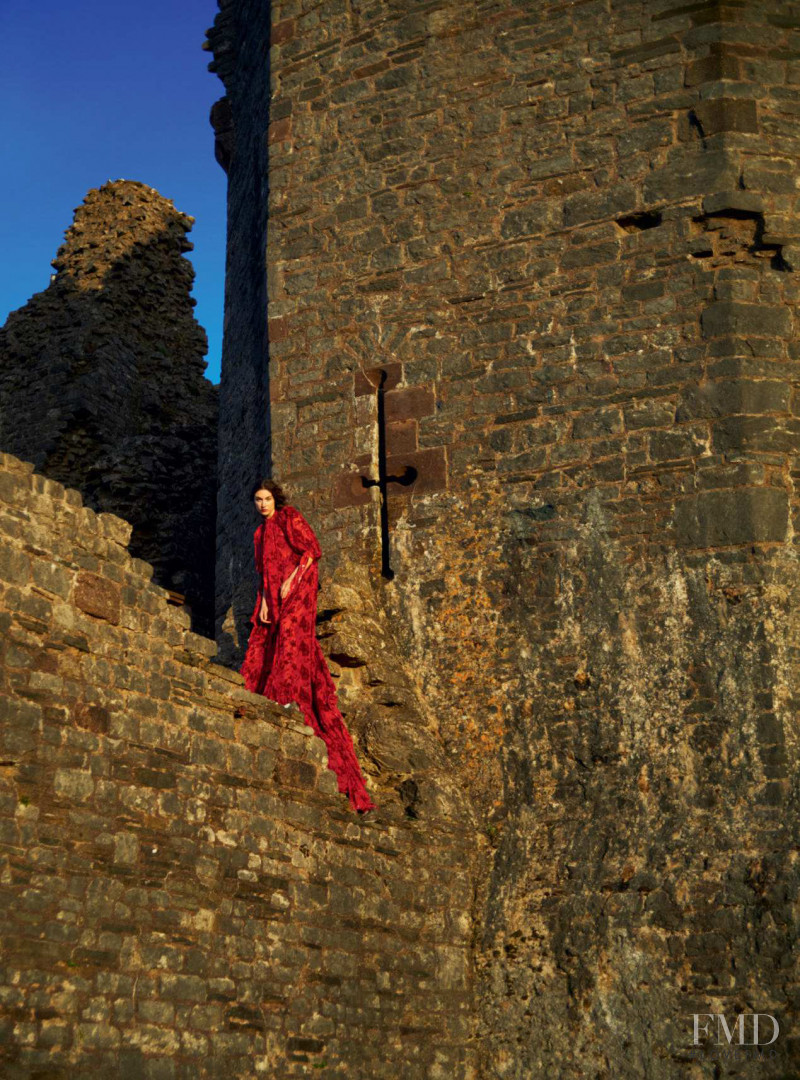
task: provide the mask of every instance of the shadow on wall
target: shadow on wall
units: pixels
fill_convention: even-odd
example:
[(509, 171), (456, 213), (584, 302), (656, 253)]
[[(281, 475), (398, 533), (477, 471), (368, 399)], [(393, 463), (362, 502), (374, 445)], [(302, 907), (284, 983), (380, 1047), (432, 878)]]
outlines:
[(215, 545), (217, 390), (204, 376), (207, 335), (194, 318), (191, 292), (194, 270), (182, 254), (193, 247), (185, 236), (193, 221), (150, 188), (131, 181), (119, 181), (89, 193), (53, 264), (58, 272), (48, 288), (10, 315), (0, 334), (0, 449), (32, 462), (46, 476), (79, 490), (87, 506), (121, 516), (133, 525), (130, 552), (153, 565), (156, 583), (186, 598), (195, 631), (210, 636), (213, 631), (213, 573)]

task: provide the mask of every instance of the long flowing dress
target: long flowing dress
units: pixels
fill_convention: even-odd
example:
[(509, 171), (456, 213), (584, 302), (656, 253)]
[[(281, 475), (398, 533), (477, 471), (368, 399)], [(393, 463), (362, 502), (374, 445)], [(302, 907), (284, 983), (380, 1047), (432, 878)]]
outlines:
[[(359, 812), (376, 808), (367, 791), (355, 753), (352, 738), (338, 709), (336, 689), (315, 634), (318, 585), (317, 561), (322, 551), (310, 525), (295, 507), (284, 506), (259, 525), (254, 535), (256, 568), (260, 579), (259, 593), (251, 621), (253, 627), (241, 671), (248, 689), (280, 704), (297, 703), (306, 721), (325, 743), (328, 751), (328, 767), (336, 773), (340, 792), (346, 793), (353, 808)], [(312, 560), (304, 571), (299, 571), (286, 598), (281, 600), (280, 587), (306, 556)], [(262, 597), (266, 597), (270, 623), (265, 625), (258, 619)]]

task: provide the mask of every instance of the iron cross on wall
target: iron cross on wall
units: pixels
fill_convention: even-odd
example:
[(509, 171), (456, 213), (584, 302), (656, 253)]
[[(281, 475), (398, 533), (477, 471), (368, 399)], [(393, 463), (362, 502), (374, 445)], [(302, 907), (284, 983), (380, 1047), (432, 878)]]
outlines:
[(387, 475), (385, 402), (384, 397), (387, 374), (384, 370), (369, 374), (370, 382), (374, 382), (377, 390), (378, 454), (378, 480), (361, 475), (361, 481), (364, 488), (378, 487), (380, 494), (381, 572), (385, 579), (392, 580), (394, 576), (390, 559), (388, 500), (388, 484), (410, 485), (417, 479), (418, 471), (414, 466), (406, 466), (399, 475)]

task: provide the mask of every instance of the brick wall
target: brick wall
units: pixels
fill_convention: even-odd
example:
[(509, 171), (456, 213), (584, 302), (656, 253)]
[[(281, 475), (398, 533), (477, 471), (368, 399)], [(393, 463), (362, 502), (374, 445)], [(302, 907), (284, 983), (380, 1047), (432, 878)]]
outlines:
[(188, 630), (188, 617), (150, 580), (152, 569), (126, 550), (131, 527), (120, 518), (87, 510), (76, 493), (31, 471), (31, 466), (4, 454), (0, 461), (0, 901), (3, 946), (0, 964), (0, 1067), (3, 1077), (208, 1078), (265, 1076), (442, 1077), (470, 1075), (472, 884), (475, 836), (457, 791), (443, 783), (423, 818), (410, 816), (394, 794), (371, 781), (379, 809), (373, 821), (353, 815), (326, 765), (325, 748), (297, 713), (245, 692), (240, 676), (213, 662), (214, 644)]
[[(494, 848), (475, 959), (480, 970), (481, 1064), (488, 1076), (709, 1076), (719, 1060), (695, 1058), (686, 1017), (693, 1012), (772, 1011), (782, 1018), (781, 1054), (792, 1053), (797, 983), (781, 960), (793, 939), (788, 899), (798, 893), (787, 828), (796, 762), (792, 690), (796, 663), (797, 277), (797, 5), (778, 1), (733, 3), (392, 0), (368, 4), (277, 0), (271, 6), (269, 121), (268, 311), (273, 462), (321, 536), (328, 577), (355, 590), (363, 610), (383, 612), (391, 632), (383, 663), (416, 686), (422, 717), (443, 739), (454, 776), (470, 794)], [(263, 87), (235, 66), (240, 110), (263, 106)], [(742, 1075), (782, 1075), (785, 1059), (739, 1061)], [(260, 34), (243, 4), (230, 3), (243, 19), (236, 33)], [(365, 714), (381, 708), (366, 682), (357, 690)], [(380, 518), (380, 470), (388, 484), (388, 522)], [(418, 472), (413, 484), (387, 482), (408, 466)], [(387, 575), (381, 535), (388, 523), (390, 537)]]

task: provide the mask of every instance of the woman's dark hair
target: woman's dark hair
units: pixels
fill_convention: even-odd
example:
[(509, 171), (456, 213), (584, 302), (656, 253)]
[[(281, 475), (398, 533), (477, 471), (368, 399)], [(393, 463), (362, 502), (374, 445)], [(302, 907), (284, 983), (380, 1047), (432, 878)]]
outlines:
[(267, 490), (272, 494), (275, 501), (275, 506), (277, 510), (286, 505), (287, 501), (287, 497), (282, 488), (278, 483), (269, 478), (261, 478), (252, 490), (251, 497), (253, 499), (259, 490)]

